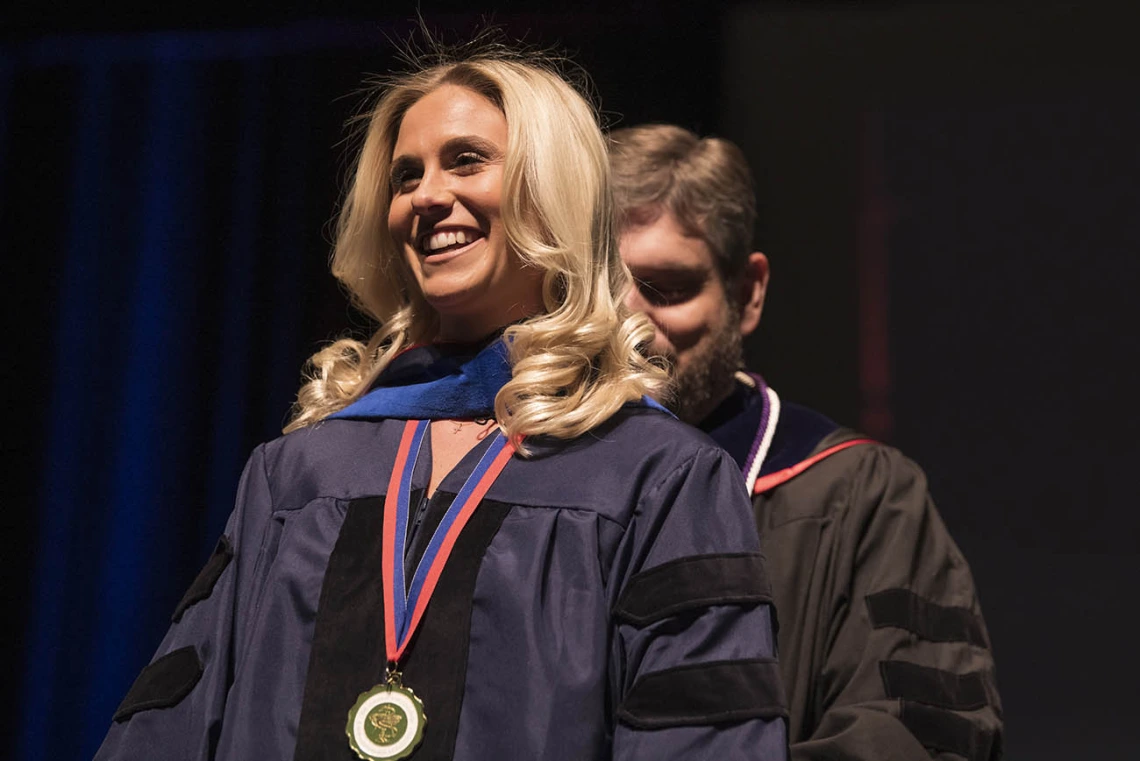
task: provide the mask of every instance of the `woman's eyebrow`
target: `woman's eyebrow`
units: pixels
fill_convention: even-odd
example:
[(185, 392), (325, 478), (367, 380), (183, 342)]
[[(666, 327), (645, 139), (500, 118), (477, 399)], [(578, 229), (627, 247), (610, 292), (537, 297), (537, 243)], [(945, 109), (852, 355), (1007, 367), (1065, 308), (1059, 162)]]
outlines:
[(484, 154), (490, 158), (498, 158), (503, 152), (503, 148), (491, 141), (476, 135), (462, 135), (448, 139), (442, 146), (442, 152), (450, 154), (473, 149)]

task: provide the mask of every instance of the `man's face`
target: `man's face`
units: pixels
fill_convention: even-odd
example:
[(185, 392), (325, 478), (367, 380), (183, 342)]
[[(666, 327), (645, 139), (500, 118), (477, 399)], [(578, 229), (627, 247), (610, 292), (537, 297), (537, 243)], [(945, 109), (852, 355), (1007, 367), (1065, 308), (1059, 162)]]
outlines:
[(743, 359), (740, 308), (729, 296), (716, 266), (713, 253), (703, 239), (687, 234), (670, 213), (664, 212), (650, 223), (628, 227), (621, 236), (620, 251), (636, 282), (627, 300), (630, 308), (648, 315), (658, 330), (653, 349), (673, 361), (676, 386), (675, 410), (682, 420), (695, 424), (703, 420), (732, 389), (734, 373)]

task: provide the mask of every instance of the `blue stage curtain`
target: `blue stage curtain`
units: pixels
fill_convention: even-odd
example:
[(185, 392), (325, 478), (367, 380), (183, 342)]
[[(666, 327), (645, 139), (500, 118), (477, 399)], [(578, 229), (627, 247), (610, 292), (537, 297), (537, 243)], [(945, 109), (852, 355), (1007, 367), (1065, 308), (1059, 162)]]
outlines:
[(355, 322), (327, 270), (329, 224), (345, 162), (343, 122), (358, 104), (350, 97), (366, 71), (386, 68), (385, 28), (311, 24), (270, 30), (44, 39), (0, 47), (0, 254), (22, 257), (30, 269), (5, 285), (13, 315), (39, 332), (19, 345), (34, 393), (24, 417), (40, 455), (24, 457), (25, 508), (5, 520), (21, 563), (5, 582), (10, 641), (22, 650), (17, 675), (5, 686), (9, 743), (25, 761), (92, 757), (119, 701), (158, 645), (177, 601), (211, 551), (225, 523), (243, 462), (255, 444), (279, 434), (298, 384), (301, 364), (317, 345)]

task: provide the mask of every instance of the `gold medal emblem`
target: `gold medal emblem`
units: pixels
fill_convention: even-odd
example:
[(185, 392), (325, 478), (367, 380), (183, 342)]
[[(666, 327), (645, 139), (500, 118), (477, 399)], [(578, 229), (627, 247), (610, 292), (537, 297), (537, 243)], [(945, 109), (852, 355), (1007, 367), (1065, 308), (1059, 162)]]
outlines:
[(348, 715), (346, 730), (351, 746), (360, 758), (370, 761), (388, 761), (405, 758), (412, 753), (422, 740), (426, 718), (421, 701), (411, 690), (401, 684), (398, 675), (394, 674), (384, 683), (376, 686), (360, 695)]

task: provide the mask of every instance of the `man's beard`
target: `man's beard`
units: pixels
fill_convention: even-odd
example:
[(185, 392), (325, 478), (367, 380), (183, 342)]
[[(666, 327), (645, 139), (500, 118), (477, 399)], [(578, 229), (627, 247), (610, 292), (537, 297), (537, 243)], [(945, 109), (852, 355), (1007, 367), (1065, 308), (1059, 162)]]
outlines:
[(743, 339), (738, 328), (739, 319), (730, 308), (720, 325), (705, 344), (693, 349), (682, 366), (676, 364), (676, 357), (668, 357), (674, 363), (673, 380), (673, 401), (670, 407), (681, 420), (694, 425), (698, 424), (713, 411), (720, 402), (731, 392), (734, 374), (741, 364)]

